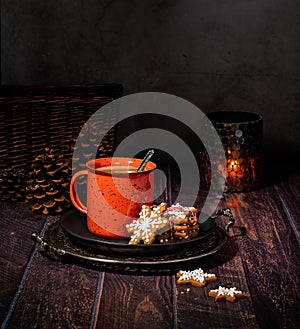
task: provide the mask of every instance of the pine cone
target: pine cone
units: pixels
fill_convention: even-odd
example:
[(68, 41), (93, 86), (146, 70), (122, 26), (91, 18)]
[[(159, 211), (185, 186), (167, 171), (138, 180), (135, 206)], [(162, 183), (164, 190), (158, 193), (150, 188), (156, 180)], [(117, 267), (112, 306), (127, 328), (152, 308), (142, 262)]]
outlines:
[(25, 195), (25, 191), (24, 174), (23, 170), (17, 169), (13, 167), (9, 168), (0, 170), (0, 200), (3, 201), (10, 201), (15, 202), (20, 201), (24, 201)]
[(71, 175), (71, 163), (70, 159), (66, 159), (63, 155), (56, 155), (52, 149), (46, 148), (45, 153), (37, 156), (32, 164), (28, 174), (28, 178), (26, 184), (26, 201), (30, 203), (32, 210), (45, 215), (62, 213), (70, 207), (69, 190)]
[(86, 162), (90, 160), (95, 158), (95, 148), (97, 149), (96, 158), (109, 157), (113, 155), (114, 140), (113, 131), (106, 134), (99, 145), (97, 136), (99, 131), (103, 130), (101, 123), (93, 122), (90, 124), (85, 123), (78, 136), (80, 143), (79, 145), (75, 145), (77, 139), (76, 137), (72, 137), (69, 148), (72, 153), (76, 148), (80, 147), (81, 151), (80, 154), (82, 158), (75, 158), (73, 155), (73, 170), (77, 171), (80, 170), (85, 169)]

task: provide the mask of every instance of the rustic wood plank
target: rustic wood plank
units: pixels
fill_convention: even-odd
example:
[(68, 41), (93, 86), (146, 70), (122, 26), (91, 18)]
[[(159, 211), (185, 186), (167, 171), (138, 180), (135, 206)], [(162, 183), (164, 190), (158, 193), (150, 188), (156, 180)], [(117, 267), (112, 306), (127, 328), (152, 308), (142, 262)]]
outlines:
[[(242, 261), (240, 257), (234, 237), (231, 237), (226, 247), (215, 255), (199, 261), (193, 264), (193, 270), (200, 267), (208, 273), (213, 273), (218, 277), (216, 282), (207, 283), (206, 287), (201, 288), (189, 285), (178, 285), (174, 279), (175, 290), (176, 290), (178, 314), (178, 329), (191, 328), (200, 328), (204, 327), (213, 329), (218, 328), (258, 328), (255, 312), (251, 300), (250, 291), (244, 271)], [(249, 296), (234, 303), (226, 302), (215, 302), (214, 298), (208, 296), (209, 290), (218, 288), (219, 285), (227, 287), (236, 287), (246, 293)], [(240, 232), (236, 235), (240, 237)], [(222, 226), (221, 222), (217, 223)]]
[[(299, 312), (299, 249), (295, 232), (298, 224), (299, 204), (299, 179), (250, 193), (230, 194), (220, 203), (219, 208), (230, 206), (236, 218), (235, 228), (229, 233), (232, 237), (226, 248), (214, 256), (193, 263), (193, 268), (199, 267), (218, 276), (218, 282), (209, 283), (205, 288), (179, 286), (175, 281), (175, 276), (150, 276), (124, 275), (113, 273), (102, 274), (97, 271), (62, 262), (54, 258), (48, 259), (43, 252), (35, 255), (7, 328), (145, 328), (149, 327), (168, 328), (232, 328), (298, 328), (297, 316)], [(32, 242), (23, 238), (26, 232), (37, 231), (36, 224), (42, 225), (43, 220), (35, 222), (33, 217), (17, 228), (15, 242), (8, 241), (15, 248), (13, 253), (5, 248), (1, 252), (1, 262), (3, 257), (13, 263), (18, 262), (20, 257), (17, 253), (27, 255), (25, 263), (15, 271), (23, 273), (32, 250)], [(219, 285), (236, 286), (250, 295), (234, 304), (227, 302), (216, 303), (207, 293), (211, 290)], [(19, 208), (19, 215), (12, 216), (21, 224), (25, 211)], [(7, 228), (2, 228), (1, 238), (8, 236), (11, 231)], [(19, 248), (20, 243), (24, 246), (29, 243), (29, 254)], [(247, 235), (242, 235), (239, 227), (245, 227)], [(7, 222), (12, 223), (12, 217), (6, 214)], [(205, 196), (200, 193), (199, 206)], [(222, 227), (227, 219), (219, 220)], [(0, 208), (2, 219), (4, 210)], [(291, 227), (292, 221), (297, 226)], [(50, 222), (57, 219), (53, 217)]]
[(172, 291), (171, 276), (142, 276), (135, 275), (133, 276), (109, 273), (105, 273), (105, 277), (98, 316), (97, 328), (101, 329), (108, 328), (136, 329), (153, 328), (173, 328), (173, 320)]
[(46, 217), (32, 213), (28, 205), (23, 203), (0, 203), (0, 239), (1, 243), (0, 254), (0, 301), (0, 321), (2, 323), (8, 312), (10, 306), (16, 293), (20, 283), (30, 256), (34, 247), (34, 243), (30, 238), (32, 231), (40, 231), (40, 230), (44, 224)]
[[(218, 279), (216, 282), (208, 283), (206, 287), (202, 288), (189, 285), (178, 285), (175, 276), (173, 278), (174, 294), (174, 298), (176, 306), (176, 328), (180, 329), (191, 328), (233, 328), (258, 328), (254, 308), (252, 304), (250, 296), (233, 304), (229, 302), (215, 302), (214, 298), (208, 296), (209, 289), (215, 289), (220, 285), (228, 287), (236, 286), (239, 289), (249, 294), (249, 288), (244, 271), (242, 262), (234, 237), (231, 237), (226, 247), (215, 255), (200, 260), (189, 265), (186, 269), (195, 269), (200, 267), (210, 273), (216, 274)], [(214, 205), (219, 209), (228, 207), (229, 206), (224, 198), (219, 200), (219, 204), (215, 202), (215, 196), (208, 200), (208, 191), (201, 189), (195, 202), (196, 207), (201, 210), (206, 200), (213, 211)], [(172, 177), (171, 187), (172, 185), (172, 199), (174, 199), (179, 189), (180, 183), (176, 177)], [(228, 221), (228, 218), (221, 218), (216, 221), (223, 228)], [(189, 205), (187, 200), (190, 200), (190, 195), (182, 195), (182, 201), (185, 205)], [(241, 232), (239, 230), (236, 237), (240, 236)]]
[[(7, 327), (12, 329), (19, 328), (80, 328), (89, 328), (89, 324), (93, 322), (92, 315), (98, 279), (98, 271), (77, 266), (73, 264), (64, 263), (61, 258), (53, 258), (49, 253), (38, 252), (32, 263), (27, 279), (21, 292), (15, 308)], [(52, 221), (58, 219), (54, 217)]]
[(299, 242), (300, 242), (300, 219), (299, 221), (300, 215), (300, 173), (292, 173), (287, 179), (279, 183), (274, 185), (276, 191), (278, 195), (284, 210), (289, 221)]
[(245, 227), (247, 232), (246, 236), (236, 240), (240, 254), (243, 260), (243, 264), (249, 286), (258, 322), (261, 328), (299, 328), (300, 301), (299, 280), (299, 246), (293, 229), (274, 187), (268, 187), (264, 189), (249, 193), (229, 195), (228, 200), (239, 223)]

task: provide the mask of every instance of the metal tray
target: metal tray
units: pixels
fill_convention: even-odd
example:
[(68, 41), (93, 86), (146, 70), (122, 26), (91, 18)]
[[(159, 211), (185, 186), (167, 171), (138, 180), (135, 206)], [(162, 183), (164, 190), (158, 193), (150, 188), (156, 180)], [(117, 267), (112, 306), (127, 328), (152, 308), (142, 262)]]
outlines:
[(157, 243), (149, 244), (129, 244), (129, 239), (110, 239), (102, 238), (91, 233), (88, 229), (86, 223), (86, 216), (76, 210), (72, 210), (62, 216), (60, 223), (63, 229), (75, 243), (93, 252), (98, 252), (108, 254), (123, 254), (128, 256), (132, 255), (139, 256), (146, 256), (150, 257), (158, 255), (169, 254), (174, 253), (199, 244), (211, 233), (216, 229), (216, 223), (214, 219), (210, 218), (203, 223), (199, 225), (199, 233), (197, 237), (191, 240), (161, 244)]
[(73, 238), (63, 230), (61, 223), (62, 219), (57, 221), (49, 226), (42, 237), (35, 233), (32, 234), (32, 238), (46, 250), (54, 253), (63, 259), (71, 259), (76, 262), (90, 266), (100, 266), (102, 270), (112, 271), (141, 272), (160, 272), (176, 270), (188, 263), (214, 254), (223, 249), (228, 241), (228, 231), (230, 226), (234, 224), (234, 220), (229, 209), (223, 209), (218, 212), (216, 216), (223, 215), (230, 217), (230, 220), (224, 228), (215, 225), (213, 229), (197, 243), (188, 245), (185, 248), (177, 249), (172, 252), (160, 255), (156, 253), (149, 257), (149, 255), (137, 254), (134, 252), (130, 253), (118, 252), (114, 247), (110, 251), (106, 248), (104, 252), (99, 249), (98, 251), (92, 251), (92, 249), (75, 243)]

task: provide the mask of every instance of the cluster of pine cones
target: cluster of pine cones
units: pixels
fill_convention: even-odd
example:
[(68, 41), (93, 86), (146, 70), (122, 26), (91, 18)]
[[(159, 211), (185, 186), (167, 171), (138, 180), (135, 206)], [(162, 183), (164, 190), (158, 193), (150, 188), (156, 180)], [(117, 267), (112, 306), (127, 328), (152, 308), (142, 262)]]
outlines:
[[(16, 202), (21, 201), (25, 201), (30, 204), (32, 210), (40, 214), (46, 215), (51, 214), (59, 214), (64, 212), (70, 208), (71, 204), (69, 194), (70, 181), (72, 176), (72, 169), (79, 170), (85, 166), (85, 160), (81, 163), (74, 161), (72, 165), (72, 156), (75, 146), (76, 138), (74, 137), (70, 140), (68, 148), (64, 154), (60, 153), (55, 153), (53, 149), (47, 148), (34, 159), (30, 167), (22, 170), (12, 167), (8, 169), (0, 169), (0, 201), (11, 201)], [(105, 137), (99, 147), (97, 157), (104, 157), (112, 155), (111, 140)], [(90, 141), (84, 146), (87, 151), (87, 156), (86, 160), (88, 160), (88, 150), (93, 141)], [(88, 133), (92, 135), (89, 129)]]
[(4, 169), (0, 171), (0, 201), (13, 201), (11, 202), (25, 201), (29, 203), (32, 210), (38, 213), (46, 215), (51, 214), (59, 214), (70, 207), (69, 194), (69, 187), (72, 171), (71, 160), (61, 155), (56, 155), (52, 149), (46, 148), (43, 153), (37, 156), (29, 168), (22, 170), (14, 168)]
[(69, 195), (69, 187), (72, 171), (71, 160), (67, 159), (62, 155), (55, 155), (54, 151), (46, 147), (44, 154), (37, 156), (32, 164), (26, 180), (26, 201), (30, 203), (32, 210), (46, 215), (52, 213), (61, 213), (70, 206)]
[(24, 171), (16, 168), (14, 167), (10, 168), (1, 169), (0, 172), (0, 200), (3, 201), (14, 201), (12, 202), (24, 201), (25, 188), (24, 175)]

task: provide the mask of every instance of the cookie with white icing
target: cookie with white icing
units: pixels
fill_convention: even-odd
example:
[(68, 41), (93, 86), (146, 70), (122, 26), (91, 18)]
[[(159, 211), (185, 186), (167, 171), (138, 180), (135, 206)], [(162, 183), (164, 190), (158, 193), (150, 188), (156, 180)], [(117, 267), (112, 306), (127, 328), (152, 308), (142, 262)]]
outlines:
[(170, 229), (162, 234), (156, 238), (159, 243), (164, 243), (177, 242), (185, 240), (189, 240), (195, 238), (198, 234), (199, 225), (198, 227), (197, 212), (199, 211), (194, 207), (183, 206), (178, 203), (169, 207), (163, 212), (162, 216), (168, 220), (170, 225)]
[(215, 302), (216, 301), (226, 300), (230, 302), (235, 302), (238, 298), (242, 298), (246, 297), (246, 294), (241, 291), (237, 290), (237, 288), (236, 287), (228, 288), (220, 286), (219, 285), (218, 289), (209, 290), (208, 295), (215, 298)]
[(206, 273), (200, 268), (199, 268), (192, 271), (179, 271), (176, 275), (178, 284), (189, 284), (189, 283), (195, 286), (203, 287), (205, 286), (207, 282), (212, 282), (217, 280), (217, 278), (215, 274), (210, 273)]
[(139, 218), (126, 225), (126, 229), (130, 234), (130, 244), (152, 244), (153, 242), (162, 243), (178, 242), (185, 240), (189, 240), (197, 236), (199, 227), (196, 215), (198, 210), (193, 207), (182, 206), (178, 203), (169, 207), (168, 208), (166, 203), (160, 203), (162, 204), (151, 207), (143, 205), (139, 214)]
[(162, 213), (167, 207), (167, 203), (161, 203), (160, 205), (150, 208), (149, 206), (143, 205), (141, 210), (139, 214), (139, 218), (126, 225), (127, 231), (131, 234), (131, 238), (128, 244), (137, 244), (141, 243), (148, 244), (152, 244), (154, 241), (157, 234), (167, 229), (169, 224), (168, 220), (162, 217)]

